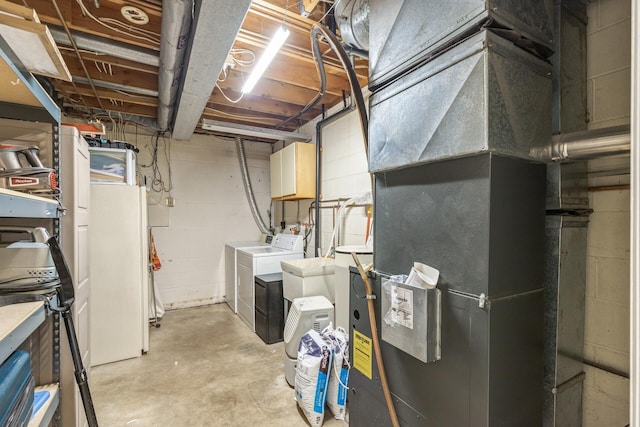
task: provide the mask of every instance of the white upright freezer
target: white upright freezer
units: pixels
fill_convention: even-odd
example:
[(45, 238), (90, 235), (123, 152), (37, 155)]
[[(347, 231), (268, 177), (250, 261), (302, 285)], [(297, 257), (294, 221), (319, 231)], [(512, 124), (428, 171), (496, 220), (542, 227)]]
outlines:
[(138, 186), (111, 184), (91, 184), (91, 228), (90, 251), (92, 292), (91, 307), (91, 361), (93, 366), (141, 356), (142, 352), (148, 350), (148, 247), (146, 189)]

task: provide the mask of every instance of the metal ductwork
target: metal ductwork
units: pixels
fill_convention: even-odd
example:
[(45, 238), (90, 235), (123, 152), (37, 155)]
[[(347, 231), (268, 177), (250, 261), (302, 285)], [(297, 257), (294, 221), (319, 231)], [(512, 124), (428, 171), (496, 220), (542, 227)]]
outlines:
[[(96, 36), (76, 32), (72, 32), (72, 36), (78, 48), (103, 54), (107, 54), (119, 58), (133, 61), (143, 64), (153, 66), (159, 66), (159, 59), (157, 54), (154, 50), (137, 47), (133, 47), (124, 43)], [(71, 46), (71, 43), (64, 30), (49, 25), (50, 31), (56, 43), (62, 45)]]
[(163, 8), (161, 28), (161, 39), (158, 84), (158, 109), (157, 118), (159, 130), (165, 131), (169, 127), (177, 97), (177, 90), (179, 86), (182, 67), (191, 24), (192, 0), (170, 0), (163, 2)]
[[(119, 114), (112, 115), (113, 120), (116, 118), (125, 122), (137, 123), (136, 124), (155, 130), (157, 129), (157, 121), (151, 117), (147, 117), (131, 114)], [(102, 110), (93, 108), (88, 110), (92, 118), (103, 118), (101, 119), (109, 118), (108, 113)], [(87, 109), (83, 109), (83, 111), (87, 111)]]
[(251, 212), (258, 227), (261, 233), (268, 234), (273, 233), (265, 223), (258, 209), (253, 190), (251, 184), (248, 169), (244, 148), (243, 141), (241, 138), (236, 138), (236, 146), (246, 195), (250, 206)]
[[(158, 92), (153, 90), (132, 86), (110, 82), (96, 79), (92, 79), (94, 86), (117, 91), (122, 91), (131, 94), (153, 97), (158, 97)], [(74, 76), (74, 83), (89, 84), (89, 80), (84, 77), (79, 77)]]
[(335, 9), (335, 19), (341, 34), (343, 40), (349, 45), (358, 49), (365, 51), (369, 51), (369, 0), (345, 0), (336, 2)]
[(551, 153), (553, 161), (588, 159), (605, 156), (621, 154), (628, 154), (631, 148), (630, 135), (630, 131), (628, 126), (614, 127), (567, 134), (560, 134), (553, 137)]

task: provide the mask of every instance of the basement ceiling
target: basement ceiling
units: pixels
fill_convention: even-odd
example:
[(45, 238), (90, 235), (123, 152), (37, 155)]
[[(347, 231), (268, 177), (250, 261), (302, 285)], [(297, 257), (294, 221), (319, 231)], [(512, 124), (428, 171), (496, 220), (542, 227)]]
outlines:
[[(160, 64), (161, 28), (163, 24), (163, 2), (151, 0), (12, 0), (12, 2), (35, 9), (41, 21), (48, 26), (72, 76), (73, 82), (50, 79), (53, 96), (67, 116), (132, 121), (174, 131), (175, 138), (188, 139), (192, 132), (209, 133), (201, 128), (202, 119), (291, 131), (320, 114), (323, 106), (329, 108), (344, 101), (350, 94), (350, 86), (345, 72), (336, 56), (322, 39), (320, 44), (326, 71), (326, 90), (318, 105), (293, 120), (318, 93), (320, 81), (311, 49), (310, 31), (316, 21), (327, 23), (331, 4), (322, 0), (308, 17), (300, 16), (297, 0), (198, 0), (193, 6), (189, 0), (182, 0), (193, 19), (188, 31), (174, 43), (186, 54), (174, 69), (180, 75), (172, 79), (175, 94), (171, 101), (161, 105), (171, 107), (166, 127), (158, 126), (158, 79)], [(243, 96), (241, 90), (244, 82), (278, 27), (283, 25), (291, 31), (291, 35), (252, 92)], [(365, 59), (354, 57), (355, 68), (361, 88), (367, 84), (368, 63)], [(71, 33), (77, 49), (69, 42), (67, 30)]]

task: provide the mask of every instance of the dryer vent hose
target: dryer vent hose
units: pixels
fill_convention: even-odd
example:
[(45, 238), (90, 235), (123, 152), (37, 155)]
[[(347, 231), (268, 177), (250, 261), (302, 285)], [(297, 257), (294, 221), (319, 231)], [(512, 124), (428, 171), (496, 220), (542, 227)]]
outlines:
[(241, 138), (236, 138), (236, 144), (240, 167), (245, 190), (246, 196), (250, 206), (251, 212), (258, 227), (263, 234), (272, 234), (272, 230), (266, 225), (258, 209), (257, 205), (251, 184), (248, 169), (244, 147), (243, 142)]

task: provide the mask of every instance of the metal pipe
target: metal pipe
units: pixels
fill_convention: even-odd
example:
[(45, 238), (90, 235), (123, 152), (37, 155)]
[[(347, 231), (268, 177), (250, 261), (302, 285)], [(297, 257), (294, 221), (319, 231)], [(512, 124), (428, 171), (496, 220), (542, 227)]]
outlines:
[[(82, 68), (86, 76), (98, 103), (100, 107), (104, 110), (104, 107), (91, 78), (90, 74), (89, 74), (78, 48), (73, 38), (61, 12), (56, 1), (57, 0), (52, 0), (52, 4), (53, 4), (59, 18), (67, 35), (76, 54)], [(74, 86), (75, 89), (75, 83)]]
[(343, 39), (347, 43), (365, 52), (369, 50), (369, 10), (370, 12), (369, 0), (344, 0), (334, 3), (335, 11), (335, 20)]
[(631, 148), (629, 128), (627, 125), (623, 127), (617, 127), (565, 134), (560, 134), (553, 137), (551, 152), (552, 160), (557, 161), (586, 159), (612, 155), (629, 153)]
[(314, 253), (316, 257), (322, 255), (319, 253), (320, 243), (320, 233), (321, 229), (320, 222), (320, 210), (317, 208), (320, 202), (321, 188), (321, 177), (322, 179), (321, 168), (322, 142), (322, 128), (326, 125), (338, 119), (354, 109), (354, 105), (349, 105), (333, 115), (319, 121), (316, 125), (316, 137), (315, 141), (316, 145), (316, 195), (314, 201), (316, 207), (314, 221), (315, 232), (314, 239)]
[[(140, 95), (144, 96), (153, 97), (158, 97), (158, 92), (153, 90), (126, 85), (94, 79), (93, 78), (93, 82), (95, 86), (107, 89), (126, 92), (130, 94)], [(84, 84), (89, 84), (89, 80), (82, 77), (74, 77), (74, 81)]]
[(299, 113), (282, 121), (276, 125), (275, 129), (279, 128), (290, 121), (295, 120), (300, 117), (305, 113), (313, 108), (317, 105), (324, 95), (326, 90), (326, 72), (324, 67), (323, 56), (319, 46), (318, 35), (320, 35), (320, 30), (314, 26), (310, 33), (312, 52), (313, 56), (316, 61), (316, 67), (320, 81), (320, 87), (317, 94), (315, 96)]
[(369, 59), (369, 55), (368, 51), (366, 51), (353, 47), (349, 45), (343, 44), (342, 46), (348, 54), (354, 55), (362, 58), (367, 60)]
[(640, 425), (640, 290), (638, 286), (640, 278), (640, 145), (640, 89), (640, 5), (635, 0), (632, 4), (631, 21), (632, 30), (631, 39), (631, 112), (630, 116), (632, 144), (634, 148), (631, 152), (631, 192), (630, 247), (630, 279), (629, 283), (630, 291), (630, 375), (630, 411), (629, 424), (635, 426)]
[(240, 164), (241, 173), (248, 202), (249, 202), (251, 212), (258, 227), (263, 234), (270, 234), (273, 232), (266, 225), (258, 209), (257, 205), (251, 184), (246, 159), (243, 142), (241, 138), (237, 137), (236, 140), (237, 151)]
[(347, 74), (351, 89), (353, 99), (358, 110), (365, 149), (365, 153), (368, 161), (368, 120), (364, 98), (358, 79), (352, 64), (348, 55), (342, 47), (336, 36), (323, 25), (316, 23), (313, 28), (318, 28), (327, 40), (330, 46), (334, 51), (340, 60)]

